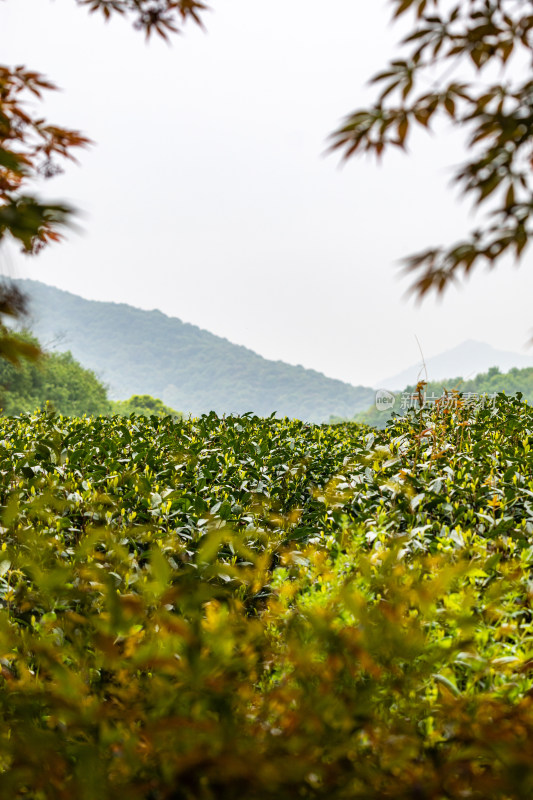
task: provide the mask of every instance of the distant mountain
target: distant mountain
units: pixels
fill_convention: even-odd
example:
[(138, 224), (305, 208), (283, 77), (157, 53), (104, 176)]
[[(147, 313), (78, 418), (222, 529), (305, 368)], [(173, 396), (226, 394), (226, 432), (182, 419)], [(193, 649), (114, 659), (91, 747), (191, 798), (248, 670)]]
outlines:
[(272, 413), (316, 422), (327, 421), (331, 415), (350, 417), (369, 406), (375, 400), (373, 388), (356, 386), (332, 379), (316, 371), (265, 359), (252, 351), (159, 311), (144, 311), (125, 304), (91, 301), (36, 281), (18, 279), (17, 284), (31, 297), (31, 329), (44, 345), (61, 351), (69, 350), (82, 365), (93, 370), (108, 386), (113, 399), (125, 399), (134, 394), (149, 394), (180, 411), (196, 415), (213, 410), (220, 414), (252, 412), (264, 416)]
[[(427, 373), (429, 381), (436, 381), (455, 378), (461, 376), (466, 380), (486, 371), (491, 367), (497, 366), (503, 373), (514, 367), (520, 368), (533, 367), (533, 351), (531, 356), (496, 349), (488, 344), (472, 340), (468, 340), (453, 348), (426, 360)], [(419, 379), (426, 379), (421, 358), (420, 362), (397, 374), (380, 382), (378, 388), (393, 390), (402, 390), (407, 386), (416, 384)]]

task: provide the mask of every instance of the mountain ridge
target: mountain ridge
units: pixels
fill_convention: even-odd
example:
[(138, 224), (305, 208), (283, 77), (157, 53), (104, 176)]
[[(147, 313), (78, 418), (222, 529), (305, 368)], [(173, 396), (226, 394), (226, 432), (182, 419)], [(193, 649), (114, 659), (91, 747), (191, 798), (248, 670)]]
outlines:
[(375, 392), (371, 387), (355, 386), (327, 377), (318, 371), (267, 359), (247, 348), (157, 310), (147, 311), (122, 303), (87, 300), (75, 294), (29, 279), (18, 279), (14, 282), (30, 297), (30, 328), (43, 344), (50, 343), (54, 349), (68, 349), (83, 366), (94, 370), (107, 385), (113, 399), (125, 399), (133, 394), (149, 394), (160, 398), (164, 403), (185, 413), (196, 415), (213, 410), (219, 413), (244, 413), (249, 411), (265, 417), (273, 413), (315, 422), (327, 421), (331, 415), (352, 416), (373, 402)]

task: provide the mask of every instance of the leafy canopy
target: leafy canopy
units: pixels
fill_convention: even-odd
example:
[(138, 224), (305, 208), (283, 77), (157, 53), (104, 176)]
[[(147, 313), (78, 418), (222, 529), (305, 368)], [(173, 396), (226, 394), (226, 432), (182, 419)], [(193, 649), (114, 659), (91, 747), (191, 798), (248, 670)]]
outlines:
[(79, 5), (88, 6), (91, 12), (101, 12), (107, 20), (113, 15), (120, 15), (133, 19), (134, 28), (145, 31), (147, 38), (154, 32), (167, 39), (168, 33), (180, 33), (182, 25), (190, 19), (201, 26), (201, 13), (207, 10), (207, 6), (202, 2), (195, 0), (75, 0)]
[[(437, 0), (392, 0), (395, 18), (412, 15), (412, 29), (402, 42), (402, 57), (391, 60), (386, 69), (372, 79), (381, 90), (374, 105), (351, 114), (333, 135), (333, 149), (338, 149), (346, 160), (360, 151), (374, 153), (379, 157), (392, 146), (404, 149), (413, 127), (429, 129), (439, 116), (448, 119), (454, 127), (468, 130), (469, 159), (456, 173), (455, 180), (465, 196), (472, 197), (476, 206), (485, 206), (489, 201), (494, 201), (485, 225), (450, 247), (435, 247), (411, 256), (405, 262), (406, 270), (416, 277), (411, 289), (420, 298), (432, 291), (440, 293), (460, 275), (466, 275), (481, 264), (496, 265), (502, 256), (512, 252), (519, 259), (532, 235), (533, 194), (531, 144), (533, 137), (533, 76), (531, 69), (533, 18), (533, 3), (510, 0), (467, 0), (453, 5)], [(493, 81), (496, 67), (498, 79)]]

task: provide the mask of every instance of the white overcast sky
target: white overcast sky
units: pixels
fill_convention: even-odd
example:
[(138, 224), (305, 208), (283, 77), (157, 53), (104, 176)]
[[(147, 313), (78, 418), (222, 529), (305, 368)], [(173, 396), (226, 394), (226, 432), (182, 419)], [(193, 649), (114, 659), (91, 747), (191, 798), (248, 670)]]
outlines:
[(527, 255), (518, 271), (512, 264), (491, 273), (480, 271), (463, 288), (450, 290), (441, 302), (425, 301), (420, 308), (403, 298), (409, 281), (398, 278), (398, 259), (426, 246), (454, 241), (474, 223), (468, 207), (449, 186), (451, 167), (463, 161), (462, 138), (445, 131), (438, 137), (417, 136), (410, 155), (392, 154), (380, 165), (359, 157), (340, 170), (336, 156), (324, 157), (328, 136), (343, 116), (373, 98), (366, 81), (386, 63), (401, 32), (389, 23), (389, 5), (380, 0), (212, 0), (206, 34), (191, 26), (169, 46), (157, 40), (146, 45), (143, 36), (119, 19), (107, 25), (69, 0), (6, 0), (0, 3), (1, 63), (22, 64), (45, 73), (64, 90), (47, 96), (43, 110), (50, 122), (82, 130), (96, 142), (66, 174), (42, 186), (43, 197), (70, 201), (84, 211), (81, 234), (70, 233), (67, 241), (30, 260), (13, 249), (0, 251), (0, 266), (10, 275), (35, 278), (90, 299), (123, 302), (147, 309), (156, 308), (275, 359), (312, 368), (353, 383), (374, 384), (419, 359), (417, 336), (427, 358), (470, 337), (522, 353), (533, 328), (531, 255)]

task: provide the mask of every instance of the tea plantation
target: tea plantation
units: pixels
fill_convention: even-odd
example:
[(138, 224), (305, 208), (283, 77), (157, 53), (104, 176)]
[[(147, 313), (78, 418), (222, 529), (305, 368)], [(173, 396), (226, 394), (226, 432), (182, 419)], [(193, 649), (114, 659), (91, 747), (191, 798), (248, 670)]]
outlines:
[(208, 415), (192, 420), (153, 417), (69, 418), (45, 414), (0, 419), (1, 526), (0, 539), (0, 797), (57, 800), (291, 800), (295, 798), (427, 800), (462, 798), (507, 800), (533, 797), (533, 410), (518, 397), (500, 396), (492, 403), (465, 403), (456, 396), (376, 431), (355, 424), (316, 426), (286, 419)]

